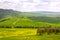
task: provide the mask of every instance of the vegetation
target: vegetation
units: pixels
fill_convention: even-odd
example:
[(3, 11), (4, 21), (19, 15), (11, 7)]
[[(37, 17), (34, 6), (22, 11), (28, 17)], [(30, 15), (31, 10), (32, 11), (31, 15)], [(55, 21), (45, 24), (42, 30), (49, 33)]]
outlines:
[(18, 28), (12, 29), (8, 28), (10, 29), (6, 28), (0, 28), (0, 40), (60, 40), (60, 35), (58, 33), (57, 35), (53, 34), (47, 35), (48, 34), (38, 35), (37, 36), (36, 31), (37, 29), (25, 28), (20, 28), (16, 29)]
[(41, 34), (47, 33), (48, 35), (52, 33), (57, 34), (59, 34), (60, 32), (60, 27), (53, 28), (51, 27), (42, 27), (41, 29), (41, 27), (37, 29), (37, 34), (39, 35), (43, 35)]
[(37, 28), (42, 27), (50, 27), (55, 28), (56, 27), (60, 27), (60, 14), (57, 18), (54, 14), (53, 18), (50, 13), (49, 15), (51, 16), (46, 16), (49, 14), (43, 14), (37, 13), (39, 14), (34, 13), (20, 12), (12, 10), (6, 9), (0, 9), (0, 40), (60, 40), (60, 34), (54, 35), (56, 34), (52, 34), (48, 35), (44, 33), (43, 35), (37, 35)]
[[(51, 27), (57, 27), (57, 26), (60, 27), (60, 24), (58, 20), (59, 18), (57, 19), (55, 18), (55, 19), (49, 19), (47, 18), (47, 20), (46, 19), (45, 20), (42, 17), (41, 20), (37, 18), (35, 19), (35, 18), (32, 19), (32, 18), (27, 18), (28, 17), (18, 18), (18, 17), (12, 17), (12, 18), (10, 18), (9, 20), (5, 20), (6, 21), (0, 22), (0, 27), (7, 27), (8, 29), (9, 27), (12, 28), (12, 27), (15, 27), (15, 28), (38, 28), (38, 27), (48, 27), (51, 26)], [(49, 22), (48, 20), (50, 20)], [(53, 23), (53, 22), (55, 22)], [(45, 21), (45, 22), (44, 22)]]
[(18, 28), (14, 29), (12, 29), (8, 28), (10, 29), (6, 28), (0, 28), (0, 40), (60, 40), (60, 35), (58, 33), (57, 35), (53, 34), (48, 35), (46, 34), (40, 35), (40, 36), (36, 34), (36, 29), (26, 28), (20, 28), (16, 29)]
[(13, 28), (11, 27), (20, 28), (36, 28), (41, 27), (45, 27), (54, 26), (52, 27), (60, 26), (59, 24), (55, 24), (46, 22), (39, 22), (38, 20), (38, 22), (25, 17), (26, 18), (11, 18), (8, 20), (1, 22), (0, 23), (0, 27), (3, 27), (1, 28), (5, 27), (10, 28), (8, 27)]

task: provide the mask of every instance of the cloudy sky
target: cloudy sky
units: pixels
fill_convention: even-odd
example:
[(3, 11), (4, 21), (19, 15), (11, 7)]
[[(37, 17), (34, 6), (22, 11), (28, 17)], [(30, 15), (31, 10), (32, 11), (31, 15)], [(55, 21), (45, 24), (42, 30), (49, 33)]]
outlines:
[(57, 12), (60, 11), (60, 0), (0, 0), (0, 8), (7, 9), (11, 9), (19, 11), (27, 12), (34, 11), (53, 11)]

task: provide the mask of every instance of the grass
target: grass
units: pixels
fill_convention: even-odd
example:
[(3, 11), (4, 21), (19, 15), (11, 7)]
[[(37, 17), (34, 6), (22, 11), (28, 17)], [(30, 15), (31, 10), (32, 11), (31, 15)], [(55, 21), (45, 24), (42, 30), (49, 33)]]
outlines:
[(26, 18), (12, 18), (9, 20), (5, 20), (7, 21), (0, 22), (0, 27), (12, 27), (10, 28), (15, 27), (24, 27), (22, 28), (26, 27), (28, 28), (31, 27), (29, 28), (35, 27), (33, 28), (37, 27), (41, 27), (50, 26), (51, 25), (53, 27), (57, 26), (55, 27), (60, 26), (60, 24), (56, 24), (44, 22), (38, 22), (25, 17)]
[(54, 35), (56, 34), (51, 34), (49, 35), (45, 34), (41, 35), (37, 35), (36, 32), (37, 29), (27, 28), (16, 28), (12, 29), (8, 28), (10, 29), (6, 28), (0, 28), (0, 40), (60, 40), (60, 34)]

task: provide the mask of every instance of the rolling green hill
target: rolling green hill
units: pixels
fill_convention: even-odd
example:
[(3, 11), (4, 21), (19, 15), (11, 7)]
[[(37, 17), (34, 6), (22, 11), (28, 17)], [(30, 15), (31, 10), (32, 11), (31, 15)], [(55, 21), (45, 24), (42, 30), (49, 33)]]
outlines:
[(20, 12), (9, 9), (0, 9), (0, 19), (9, 17), (13, 17), (16, 16), (14, 17), (18, 16), (18, 12), (19, 14)]
[(49, 27), (49, 26), (53, 27), (57, 27), (58, 26), (59, 28), (60, 24), (59, 26), (60, 23), (56, 24), (55, 23), (51, 23), (39, 21), (35, 21), (25, 17), (26, 18), (15, 18), (17, 17), (13, 18), (15, 17), (11, 18), (8, 20), (1, 22), (0, 23), (0, 27), (5, 28), (5, 27), (8, 28), (31, 28), (44, 27)]
[[(37, 13), (33, 13), (29, 12), (31, 13), (27, 12), (20, 12), (9, 9), (0, 9), (0, 27), (4, 27), (11, 28), (15, 27), (18, 28), (23, 27), (27, 27), (31, 28), (29, 27), (33, 28), (38, 27), (43, 27), (41, 26), (45, 27), (50, 26), (57, 27), (55, 26), (60, 26), (60, 18), (57, 13), (56, 17), (54, 13), (54, 15), (52, 14), (45, 14), (39, 13), (41, 14)], [(51, 16), (46, 16), (49, 15)]]

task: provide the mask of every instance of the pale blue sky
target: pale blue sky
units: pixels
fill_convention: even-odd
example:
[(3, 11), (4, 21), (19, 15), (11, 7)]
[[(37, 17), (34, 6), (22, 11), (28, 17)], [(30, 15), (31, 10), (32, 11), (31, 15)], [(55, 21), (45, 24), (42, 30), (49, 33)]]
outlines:
[(25, 12), (36, 11), (56, 11), (54, 12), (58, 11), (56, 12), (60, 11), (60, 0), (0, 0), (0, 8), (8, 9), (12, 9)]

